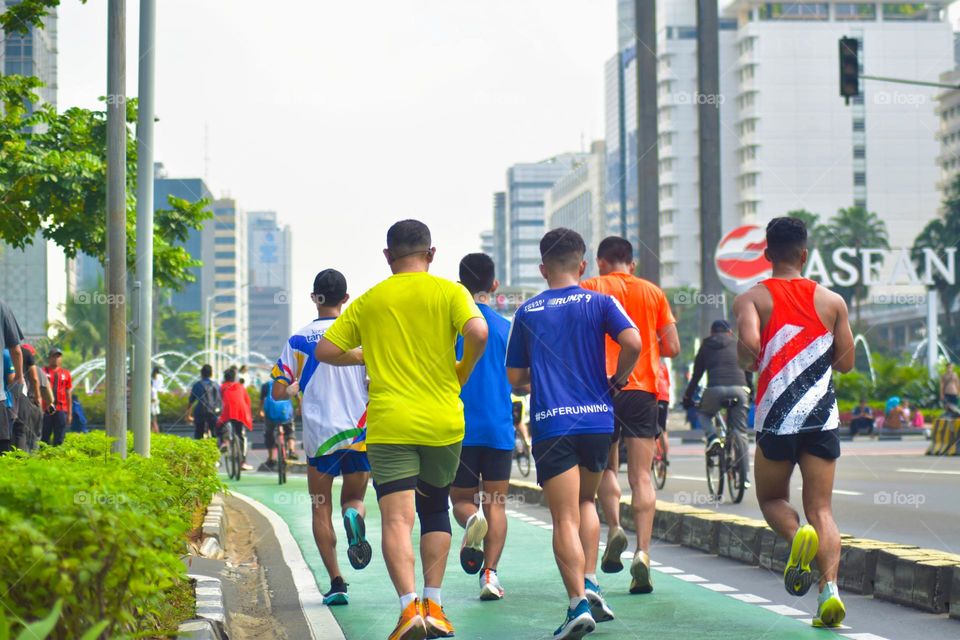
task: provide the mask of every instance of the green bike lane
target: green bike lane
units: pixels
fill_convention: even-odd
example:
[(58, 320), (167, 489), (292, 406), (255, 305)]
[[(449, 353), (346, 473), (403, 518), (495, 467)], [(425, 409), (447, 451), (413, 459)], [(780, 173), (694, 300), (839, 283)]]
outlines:
[[(454, 538), (443, 588), (444, 608), (455, 626), (458, 639), (548, 639), (562, 618), (567, 600), (552, 553), (552, 534), (546, 523), (521, 508), (509, 508), (507, 543), (500, 565), (500, 574), (507, 596), (498, 602), (483, 602), (478, 599), (478, 577), (464, 574), (459, 565), (459, 531), (454, 522)], [(663, 637), (712, 640), (834, 638), (839, 636), (833, 631), (811, 628), (808, 624), (777, 611), (736, 599), (742, 594), (711, 590), (725, 585), (704, 585), (705, 580), (690, 581), (691, 577), (669, 567), (655, 567), (655, 591), (650, 595), (632, 596), (626, 593), (629, 574), (601, 575), (602, 587), (618, 619), (599, 625), (592, 638), (636, 638)], [(380, 525), (373, 490), (367, 492), (367, 534), (375, 553), (368, 568), (354, 572), (347, 561), (341, 533), (339, 550), (341, 567), (349, 584), (350, 606), (330, 608), (347, 640), (385, 639), (397, 621), (398, 603), (380, 552)], [(329, 582), (313, 540), (309, 498), (304, 477), (291, 476), (285, 486), (279, 486), (273, 474), (251, 475), (227, 484), (231, 491), (248, 496), (273, 511), (287, 524), (321, 592), (329, 589)], [(423, 587), (418, 565), (418, 589)], [(334, 504), (339, 503), (336, 484)]]

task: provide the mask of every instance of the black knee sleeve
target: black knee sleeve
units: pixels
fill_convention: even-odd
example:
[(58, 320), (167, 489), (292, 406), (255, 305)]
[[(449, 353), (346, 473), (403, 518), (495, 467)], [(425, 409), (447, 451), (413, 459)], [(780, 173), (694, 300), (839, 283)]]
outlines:
[(449, 485), (445, 487), (437, 487), (418, 480), (415, 495), (415, 504), (420, 523), (421, 535), (433, 532), (440, 532), (451, 533), (451, 526), (449, 516)]

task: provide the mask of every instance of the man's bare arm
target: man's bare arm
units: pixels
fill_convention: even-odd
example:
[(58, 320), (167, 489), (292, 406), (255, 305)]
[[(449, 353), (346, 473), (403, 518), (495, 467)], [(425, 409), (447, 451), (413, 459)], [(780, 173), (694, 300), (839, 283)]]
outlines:
[(835, 324), (832, 331), (834, 338), (832, 366), (834, 370), (843, 373), (849, 372), (853, 369), (855, 358), (854, 339), (849, 322), (846, 303), (839, 295), (835, 294), (836, 317)]
[(737, 348), (739, 366), (747, 371), (756, 371), (761, 346), (760, 325), (760, 315), (750, 291), (737, 296), (734, 301), (733, 311), (736, 318), (738, 339)]
[(528, 368), (515, 368), (507, 367), (506, 371), (508, 380), (511, 385), (515, 390), (526, 388), (528, 392), (531, 380), (530, 369)]
[(353, 366), (364, 364), (362, 349), (354, 349), (345, 351), (325, 338), (321, 338), (315, 350), (315, 356), (318, 361), (327, 364), (335, 366)]
[(14, 369), (14, 378), (13, 383), (15, 384), (24, 382), (23, 362), (23, 358), (21, 346), (19, 344), (15, 346), (9, 347), (9, 353)]
[(657, 332), (660, 348), (660, 355), (664, 357), (672, 358), (680, 354), (680, 343), (677, 328), (675, 322), (661, 328)]
[(41, 403), (41, 395), (39, 377), (36, 366), (32, 366), (26, 373), (26, 379), (30, 393), (38, 405)]

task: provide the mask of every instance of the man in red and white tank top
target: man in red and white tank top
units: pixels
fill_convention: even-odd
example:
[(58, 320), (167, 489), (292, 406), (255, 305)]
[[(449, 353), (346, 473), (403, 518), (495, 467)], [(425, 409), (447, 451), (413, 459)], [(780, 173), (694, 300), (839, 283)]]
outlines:
[[(837, 405), (832, 382), (832, 371), (848, 372), (854, 365), (853, 339), (843, 298), (801, 275), (808, 256), (806, 227), (799, 219), (780, 217), (768, 223), (766, 257), (772, 264), (772, 275), (735, 299), (734, 307), (739, 333), (738, 358), (745, 369), (759, 372), (756, 413), (757, 446), (754, 469), (757, 497), (766, 521), (781, 536), (793, 542), (784, 575), (786, 590), (793, 595), (804, 596), (813, 581), (810, 564), (815, 558), (821, 574), (818, 613), (814, 626), (838, 626), (846, 613), (836, 587), (841, 548), (839, 532), (832, 513), (831, 502), (836, 462), (840, 454)], [(789, 502), (790, 477), (797, 464), (802, 476), (804, 514), (809, 524), (801, 526), (800, 516)]]

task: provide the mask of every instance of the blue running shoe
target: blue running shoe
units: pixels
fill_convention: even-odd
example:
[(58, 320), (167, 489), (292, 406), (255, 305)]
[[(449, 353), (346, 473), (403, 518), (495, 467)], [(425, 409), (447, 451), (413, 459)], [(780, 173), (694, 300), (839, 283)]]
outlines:
[(596, 624), (590, 612), (590, 606), (587, 600), (584, 599), (580, 601), (575, 609), (567, 609), (566, 621), (555, 631), (553, 636), (554, 640), (579, 640), (596, 629)]
[(600, 586), (585, 578), (585, 594), (590, 607), (590, 611), (592, 616), (597, 623), (609, 621), (615, 619), (615, 615), (605, 601)]
[(372, 548), (365, 538), (365, 524), (363, 518), (356, 509), (348, 508), (345, 512), (343, 518), (348, 544), (347, 554), (352, 567), (357, 570), (365, 568), (370, 562), (372, 555)]
[(340, 575), (331, 581), (331, 588), (323, 597), (323, 603), (328, 606), (347, 605), (348, 601), (347, 584)]

